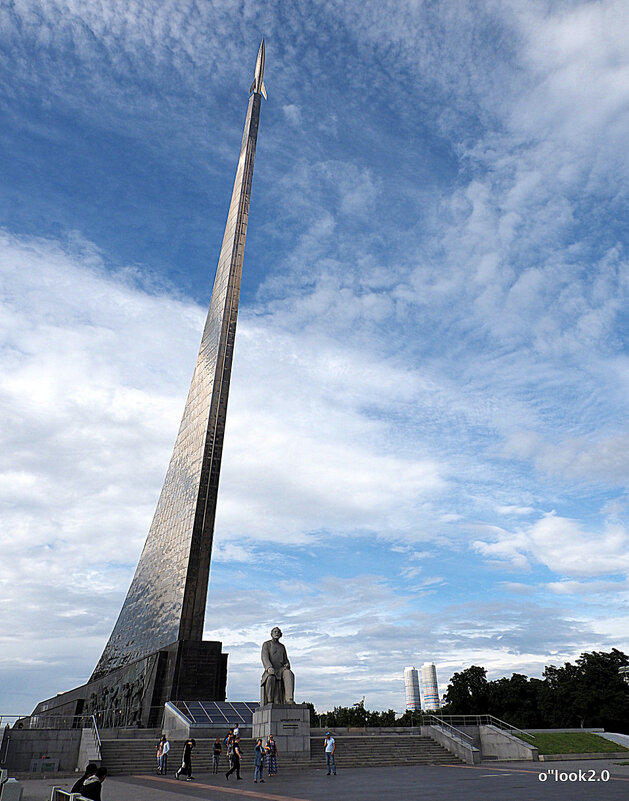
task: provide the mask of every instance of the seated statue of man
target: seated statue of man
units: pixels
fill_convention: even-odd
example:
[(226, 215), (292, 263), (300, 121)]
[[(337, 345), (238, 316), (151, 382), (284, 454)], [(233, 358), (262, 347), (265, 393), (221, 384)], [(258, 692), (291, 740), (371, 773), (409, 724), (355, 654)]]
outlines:
[(263, 644), (261, 654), (262, 663), (265, 669), (261, 679), (261, 705), (272, 703), (281, 704), (294, 704), (294, 675), (291, 670), (285, 646), (279, 642), (283, 632), (276, 626), (271, 632), (272, 639)]

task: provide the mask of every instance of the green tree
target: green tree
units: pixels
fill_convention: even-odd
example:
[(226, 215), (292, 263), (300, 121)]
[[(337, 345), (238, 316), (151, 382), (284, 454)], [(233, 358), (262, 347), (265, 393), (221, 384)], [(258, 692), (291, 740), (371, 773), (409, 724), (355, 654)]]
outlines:
[(507, 722), (520, 728), (529, 728), (537, 726), (543, 726), (543, 720), (540, 710), (540, 698), (544, 683), (539, 679), (530, 679), (522, 674), (515, 673), (509, 678), (502, 678), (488, 683), (487, 712)]
[(349, 707), (336, 706), (331, 713), (327, 713), (328, 721), (328, 726), (343, 727), (361, 727), (367, 725), (367, 721), (369, 716), (369, 711), (364, 708), (364, 698), (361, 701)]
[(423, 713), (419, 711), (406, 710), (400, 718), (398, 718), (395, 725), (406, 727), (417, 727), (422, 725)]
[(603, 727), (609, 731), (629, 732), (629, 689), (618, 673), (618, 669), (629, 664), (628, 656), (615, 648), (610, 652), (596, 652), (582, 653), (575, 664), (565, 663), (563, 667), (547, 666), (544, 672), (544, 688), (541, 705), (544, 716), (550, 726)]
[[(396, 722), (397, 714), (394, 710), (390, 709), (386, 711), (371, 711), (365, 708), (363, 699), (350, 707), (344, 707), (338, 706), (334, 708), (332, 712), (323, 713), (321, 717), (324, 718), (328, 727), (362, 727), (364, 726), (375, 727), (403, 725)], [(319, 717), (317, 714), (317, 722)]]
[(481, 714), (486, 711), (489, 693), (485, 667), (472, 666), (461, 672), (453, 674), (444, 697), (445, 704), (443, 712), (451, 715), (466, 714)]
[(488, 682), (485, 668), (474, 666), (453, 675), (445, 695), (446, 705), (440, 711), (445, 714), (491, 714), (521, 728), (546, 727), (554, 728), (569, 727), (604, 727), (607, 731), (629, 732), (629, 689), (618, 673), (619, 668), (629, 664), (629, 657), (615, 648), (610, 652), (584, 652), (574, 663), (566, 663), (560, 667), (550, 665), (545, 668), (542, 680), (518, 674)]
[(386, 711), (372, 711), (368, 712), (367, 721), (366, 725), (370, 727), (391, 727), (397, 725), (396, 720), (397, 714), (394, 710), (390, 709)]

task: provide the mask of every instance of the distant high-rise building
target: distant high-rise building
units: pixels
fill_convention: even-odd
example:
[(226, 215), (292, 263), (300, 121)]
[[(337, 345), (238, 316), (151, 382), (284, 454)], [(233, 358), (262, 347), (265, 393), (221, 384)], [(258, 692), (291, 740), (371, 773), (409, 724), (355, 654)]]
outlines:
[(424, 663), (421, 668), (421, 678), (423, 694), (423, 709), (427, 711), (433, 711), (440, 708), (440, 701), (436, 669), (434, 663)]
[(406, 667), (404, 670), (404, 677), (406, 697), (406, 710), (411, 711), (417, 711), (421, 709), (420, 687), (417, 669), (414, 667)]

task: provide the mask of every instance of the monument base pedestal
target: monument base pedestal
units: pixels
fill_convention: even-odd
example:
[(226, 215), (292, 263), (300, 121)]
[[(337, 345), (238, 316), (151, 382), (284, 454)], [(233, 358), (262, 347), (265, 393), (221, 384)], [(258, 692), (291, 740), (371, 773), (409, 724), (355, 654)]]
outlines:
[(256, 709), (253, 715), (252, 738), (261, 738), (264, 744), (271, 733), (277, 745), (280, 759), (282, 755), (299, 758), (310, 759), (310, 708), (305, 704), (266, 704)]
[(227, 673), (227, 654), (222, 654), (222, 643), (214, 641), (189, 641), (181, 640), (173, 643), (143, 658), (100, 676), (92, 677), (85, 685), (57, 695), (39, 703), (32, 714), (39, 716), (64, 716), (95, 715), (98, 728), (122, 727), (159, 728), (165, 701), (215, 700), (224, 702)]

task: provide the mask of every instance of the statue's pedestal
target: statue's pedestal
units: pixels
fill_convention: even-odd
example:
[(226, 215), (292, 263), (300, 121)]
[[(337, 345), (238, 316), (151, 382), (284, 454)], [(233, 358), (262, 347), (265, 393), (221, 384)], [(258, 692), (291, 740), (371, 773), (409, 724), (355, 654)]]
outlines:
[(266, 704), (256, 709), (253, 716), (252, 738), (261, 738), (264, 744), (271, 733), (276, 742), (280, 758), (284, 755), (294, 757), (310, 758), (310, 710), (306, 704)]

